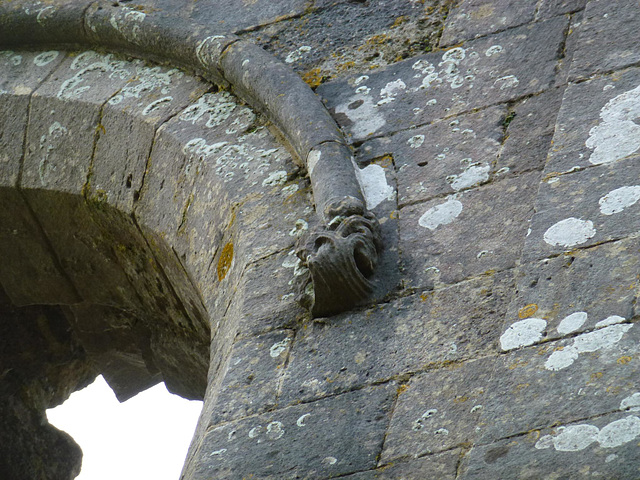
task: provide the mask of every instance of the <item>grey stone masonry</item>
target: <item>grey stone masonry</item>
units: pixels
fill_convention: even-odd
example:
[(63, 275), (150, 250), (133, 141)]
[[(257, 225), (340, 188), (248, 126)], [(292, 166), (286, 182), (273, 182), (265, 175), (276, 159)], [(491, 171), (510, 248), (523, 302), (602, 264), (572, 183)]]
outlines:
[[(46, 409), (101, 372), (122, 401), (160, 380), (178, 394), (205, 402), (180, 480), (257, 479), (443, 480), (598, 479), (637, 480), (640, 476), (639, 252), (640, 67), (637, 0), (439, 0), (189, 1), (91, 2), (15, 0), (0, 9), (0, 129), (0, 351), (13, 355), (0, 383), (3, 423), (29, 460), (12, 467), (7, 478), (36, 478), (23, 464), (46, 465), (42, 478), (71, 478), (80, 465), (72, 443), (57, 464), (28, 448)], [(317, 287), (327, 272), (341, 279), (344, 291), (358, 288), (361, 274), (368, 293), (336, 314), (342, 289), (332, 297)], [(348, 245), (350, 277), (344, 268), (311, 270), (318, 255), (341, 241)], [(38, 365), (16, 368), (16, 344)], [(66, 438), (39, 432), (43, 451)], [(313, 310), (316, 296), (326, 295), (324, 310)]]

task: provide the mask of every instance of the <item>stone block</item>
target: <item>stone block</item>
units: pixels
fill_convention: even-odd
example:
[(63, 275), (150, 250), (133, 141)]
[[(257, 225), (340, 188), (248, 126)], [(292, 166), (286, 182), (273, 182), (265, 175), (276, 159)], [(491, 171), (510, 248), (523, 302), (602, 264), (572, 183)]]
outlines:
[(29, 101), (31, 93), (36, 89), (47, 75), (60, 64), (64, 56), (58, 51), (37, 52), (11, 51), (0, 51), (0, 65), (4, 74), (0, 80), (0, 133), (0, 184), (6, 186), (14, 186), (18, 179), (23, 150), (24, 135), (27, 123)]
[(91, 303), (137, 311), (140, 305), (138, 297), (125, 272), (117, 260), (111, 240), (92, 219), (88, 206), (83, 198), (79, 196), (45, 190), (28, 189), (24, 193), (28, 202), (59, 260), (61, 267), (83, 299)]
[(207, 88), (206, 84), (178, 70), (145, 63), (134, 62), (134, 77), (105, 104), (100, 121), (101, 127), (97, 140), (89, 182), (88, 197), (107, 202), (123, 211), (131, 211), (141, 188), (156, 129), (169, 118), (181, 111), (205, 92)]
[(575, 80), (589, 77), (597, 73), (604, 73), (614, 71), (637, 64), (640, 60), (640, 53), (637, 48), (637, 43), (635, 39), (636, 27), (640, 17), (640, 9), (636, 1), (630, 0), (619, 1), (614, 4), (605, 0), (590, 0), (586, 6), (582, 20), (576, 28), (579, 38), (579, 45), (574, 55), (570, 73), (570, 79)]
[(374, 307), (364, 312), (344, 314), (315, 322), (300, 332), (293, 345), (291, 358), (283, 384), (283, 390), (280, 400), (282, 405), (328, 395), (384, 380), (396, 376), (442, 365), (451, 362), (484, 356), (497, 352), (497, 342), (512, 287), (510, 274), (500, 274), (481, 278), (452, 287), (404, 298)]
[(17, 189), (0, 187), (0, 257), (0, 282), (15, 305), (20, 306), (36, 304), (72, 304), (81, 300), (76, 290), (62, 269), (48, 240), (25, 200)]
[(48, 80), (32, 96), (28, 131), (22, 181), (23, 188), (44, 188), (78, 194), (86, 184), (92, 159), (95, 138), (102, 130), (100, 120), (102, 105), (132, 77), (133, 63), (112, 54), (100, 54), (90, 50), (76, 54), (70, 54)]
[(638, 153), (640, 142), (636, 133), (639, 128), (634, 122), (640, 108), (640, 69), (634, 68), (595, 78), (576, 84), (572, 84), (567, 87), (557, 120), (557, 124), (549, 159), (545, 171), (548, 175), (553, 175), (595, 165), (608, 164)]
[(307, 7), (307, 2), (303, 0), (287, 0), (279, 2), (273, 2), (269, 0), (258, 0), (249, 4), (242, 0), (222, 0), (214, 3), (208, 2), (197, 3), (189, 8), (189, 17), (198, 21), (209, 25), (216, 30), (227, 32), (237, 32), (276, 22), (289, 17), (297, 16), (303, 13)]
[(539, 5), (536, 17), (541, 20), (564, 14), (576, 12), (583, 10), (588, 0), (542, 0)]
[(268, 257), (248, 266), (244, 272), (238, 284), (235, 296), (227, 314), (237, 324), (237, 328), (241, 335), (248, 335), (280, 328), (290, 328), (296, 325), (297, 320), (305, 315), (306, 311), (297, 303), (297, 297), (300, 293), (297, 289), (296, 274), (305, 273), (292, 249)]
[(402, 0), (371, 0), (367, 2), (341, 1), (314, 1), (314, 10), (300, 17), (278, 22), (261, 29), (244, 34), (292, 68), (312, 87), (316, 87), (322, 82), (354, 72), (372, 70), (434, 49), (437, 45), (439, 33), (447, 10), (446, 2), (442, 0), (428, 0), (424, 2), (409, 2)]
[(506, 106), (488, 108), (479, 112), (439, 121), (426, 126), (398, 133), (390, 137), (378, 138), (365, 142), (359, 149), (360, 158), (380, 157), (391, 154), (397, 170), (398, 186), (398, 203), (402, 206), (446, 194), (450, 194), (488, 182), (502, 141), (506, 112)]
[(218, 394), (215, 400), (216, 407), (211, 414), (208, 421), (210, 426), (216, 425), (241, 418), (271, 410), (277, 405), (277, 395), (281, 379), (288, 356), (293, 335), (293, 331), (279, 331), (254, 337), (250, 337), (238, 340), (235, 344)]
[(454, 480), (456, 476), (457, 465), (462, 451), (456, 449), (451, 451), (439, 454), (431, 455), (415, 460), (403, 462), (396, 462), (378, 469), (344, 477), (346, 480), (395, 480), (399, 479), (410, 480), (439, 479), (437, 480)]
[(640, 347), (638, 343), (640, 329), (635, 323), (619, 323), (597, 327), (589, 332), (561, 340), (518, 350), (502, 356), (493, 373), (493, 384), (488, 387), (481, 420), (484, 424), (479, 444), (486, 443), (554, 425), (565, 424), (615, 411), (625, 404), (639, 397), (637, 379)]
[(635, 173), (638, 169), (637, 158), (631, 158), (556, 177), (547, 176), (541, 184), (536, 203), (536, 214), (532, 217), (530, 231), (526, 239), (523, 257), (526, 261), (542, 258), (564, 252), (630, 236), (640, 230), (640, 222), (636, 214), (640, 205), (635, 205), (640, 198), (640, 185), (635, 185), (634, 179)]
[[(321, 85), (316, 91), (325, 99), (327, 106), (353, 142), (431, 122), (437, 119), (470, 111), (546, 90), (554, 81), (559, 52), (564, 42), (564, 32), (568, 23), (567, 19), (558, 17), (548, 21), (509, 30), (502, 33), (468, 42), (462, 47), (452, 48), (444, 52), (432, 53), (394, 64), (378, 71)], [(411, 110), (414, 115), (406, 115)]]
[(463, 0), (456, 3), (449, 11), (440, 42), (440, 46), (447, 46), (459, 43), (478, 37), (497, 32), (513, 27), (525, 24), (533, 21), (539, 1), (533, 0)]
[(533, 431), (528, 434), (473, 448), (464, 458), (460, 467), (460, 479), (469, 480), (481, 480), (495, 478), (515, 478), (525, 480), (532, 480), (558, 478), (612, 478), (630, 480), (637, 478), (640, 473), (637, 460), (637, 438), (640, 434), (640, 418), (635, 414), (618, 412), (612, 414), (546, 429)]
[(516, 275), (517, 289), (509, 308), (502, 334), (502, 349), (507, 350), (573, 335), (593, 329), (602, 322), (617, 322), (633, 318), (640, 271), (640, 243), (637, 238), (599, 245), (587, 250), (578, 250), (556, 257), (526, 264), (520, 267)]
[(506, 138), (500, 152), (498, 160), (495, 166), (495, 171), (516, 174), (531, 170), (540, 170), (544, 167), (553, 137), (557, 114), (560, 108), (564, 88), (555, 88), (547, 91), (537, 96), (527, 98), (516, 104), (511, 108), (506, 121)]
[(403, 277), (408, 285), (429, 289), (441, 284), (453, 284), (470, 277), (512, 268), (520, 256), (529, 220), (533, 212), (533, 201), (538, 188), (540, 172), (531, 172), (515, 178), (509, 178), (481, 187), (416, 205), (404, 207), (400, 212), (400, 248), (404, 265)]
[(208, 432), (200, 449), (194, 477), (221, 478), (232, 480), (254, 477), (266, 479), (327, 478), (373, 468), (381, 448), (397, 385), (391, 383), (387, 385), (359, 390), (316, 402), (291, 407), (225, 424)]
[(441, 452), (463, 444), (473, 444), (480, 429), (480, 418), (488, 396), (494, 393), (489, 390), (496, 357), (492, 357), (462, 364), (454, 364), (413, 377), (399, 397), (394, 411), (381, 458), (381, 462), (388, 463), (399, 457), (417, 457), (425, 454)]

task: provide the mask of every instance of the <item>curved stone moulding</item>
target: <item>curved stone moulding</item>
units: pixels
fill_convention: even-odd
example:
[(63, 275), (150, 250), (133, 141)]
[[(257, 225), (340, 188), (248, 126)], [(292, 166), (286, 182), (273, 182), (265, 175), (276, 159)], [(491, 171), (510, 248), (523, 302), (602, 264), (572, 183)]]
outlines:
[(271, 121), (301, 163), (305, 164), (310, 175), (317, 212), (325, 227), (316, 233), (297, 254), (309, 268), (314, 287), (311, 311), (316, 316), (334, 314), (365, 302), (374, 289), (370, 280), (381, 246), (377, 220), (366, 208), (361, 188), (356, 177), (351, 154), (343, 135), (316, 95), (291, 69), (259, 47), (230, 34), (219, 34), (207, 26), (175, 18), (168, 19), (112, 2), (64, 1), (47, 7), (40, 2), (11, 2), (0, 5), (0, 46), (89, 47), (120, 51), (136, 56), (160, 62), (167, 62), (196, 72), (212, 83), (228, 88)]

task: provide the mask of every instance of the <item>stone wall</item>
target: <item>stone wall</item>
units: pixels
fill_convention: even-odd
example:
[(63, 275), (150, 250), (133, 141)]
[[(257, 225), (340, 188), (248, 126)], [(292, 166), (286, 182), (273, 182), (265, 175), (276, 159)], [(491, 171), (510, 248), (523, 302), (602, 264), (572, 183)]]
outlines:
[[(7, 428), (33, 460), (13, 469), (12, 478), (68, 478), (77, 466), (78, 450), (62, 435), (19, 425), (28, 412), (32, 419), (101, 372), (122, 400), (160, 380), (184, 396), (206, 400), (183, 473), (184, 480), (252, 478), (444, 479), (639, 478), (637, 447), (640, 435), (639, 335), (634, 326), (640, 269), (637, 212), (640, 189), (633, 173), (640, 148), (640, 56), (635, 35), (640, 7), (635, 1), (576, 0), (342, 1), (272, 1), (172, 2), (152, 0), (142, 3), (16, 3), (0, 16), (0, 24), (32, 29), (38, 51), (25, 51), (18, 40), (0, 56), (0, 202), (0, 279), (7, 338), (24, 338), (24, 349), (3, 347)], [(317, 110), (307, 95), (282, 69), (295, 71), (317, 94), (348, 140), (367, 207), (379, 220), (384, 246), (374, 280), (380, 285), (367, 304), (329, 317), (315, 318), (295, 300), (306, 268), (296, 256), (296, 242), (323, 225), (322, 212), (313, 213), (331, 180), (318, 183), (306, 158), (311, 150), (343, 141), (297, 119)], [(204, 63), (201, 48), (187, 49), (181, 62), (177, 46), (210, 33), (201, 24), (219, 32), (226, 46)], [(69, 459), (66, 472), (37, 466), (62, 444)], [(281, 62), (251, 53), (250, 43), (258, 44)], [(90, 40), (70, 39), (64, 21)], [(248, 79), (253, 64), (267, 73)], [(102, 33), (113, 27), (115, 41)], [(40, 380), (43, 365), (53, 370)]]

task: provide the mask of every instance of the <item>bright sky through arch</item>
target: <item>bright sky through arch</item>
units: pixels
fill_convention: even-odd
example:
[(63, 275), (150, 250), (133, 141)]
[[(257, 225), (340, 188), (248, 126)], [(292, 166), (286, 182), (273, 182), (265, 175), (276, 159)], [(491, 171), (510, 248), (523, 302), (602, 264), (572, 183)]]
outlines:
[(71, 435), (80, 446), (84, 453), (82, 470), (76, 480), (138, 480), (146, 478), (157, 480), (178, 480), (202, 405), (200, 401), (190, 401), (169, 393), (163, 383), (155, 386), (122, 403), (118, 402), (114, 394), (100, 375), (93, 384), (83, 390), (73, 393), (64, 404), (47, 411), (47, 416), (51, 424)]

